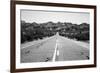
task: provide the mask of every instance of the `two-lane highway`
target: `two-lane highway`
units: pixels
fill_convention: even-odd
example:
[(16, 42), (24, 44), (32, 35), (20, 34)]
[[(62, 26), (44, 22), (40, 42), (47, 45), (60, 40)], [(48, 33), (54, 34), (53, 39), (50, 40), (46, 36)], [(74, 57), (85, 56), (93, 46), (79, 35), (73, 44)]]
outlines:
[(74, 43), (78, 41), (71, 40), (67, 38), (61, 36), (57, 33), (55, 36), (51, 37), (47, 40), (43, 39), (42, 42), (35, 44), (33, 44), (27, 47), (23, 48), (21, 48), (21, 61), (22, 63), (31, 62), (48, 62), (61, 61), (76, 60), (84, 60), (89, 59), (89, 46), (86, 47), (84, 44), (82, 45), (78, 43)]
[(85, 45), (81, 46), (81, 45), (74, 42), (74, 40), (70, 40), (70, 39), (59, 36), (58, 37), (58, 43), (57, 41), (58, 45), (58, 47), (57, 45), (59, 52), (59, 56), (56, 57), (58, 58), (57, 61), (62, 61), (75, 60), (84, 60), (89, 59), (89, 46), (87, 46), (87, 48), (83, 46)]

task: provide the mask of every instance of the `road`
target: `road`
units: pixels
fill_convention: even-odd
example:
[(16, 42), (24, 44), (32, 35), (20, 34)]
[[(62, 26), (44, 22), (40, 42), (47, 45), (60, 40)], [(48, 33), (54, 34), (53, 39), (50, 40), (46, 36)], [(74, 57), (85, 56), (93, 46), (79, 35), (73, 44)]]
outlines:
[(25, 48), (21, 48), (21, 62), (23, 63), (38, 62), (51, 62), (60, 61), (64, 61), (79, 60), (85, 60), (89, 59), (89, 46), (87, 46), (83, 44), (77, 43), (78, 42), (73, 40), (60, 36), (58, 33), (52, 37), (51, 37), (47, 39), (43, 39), (40, 43), (40, 41), (37, 43), (32, 44), (24, 47)]

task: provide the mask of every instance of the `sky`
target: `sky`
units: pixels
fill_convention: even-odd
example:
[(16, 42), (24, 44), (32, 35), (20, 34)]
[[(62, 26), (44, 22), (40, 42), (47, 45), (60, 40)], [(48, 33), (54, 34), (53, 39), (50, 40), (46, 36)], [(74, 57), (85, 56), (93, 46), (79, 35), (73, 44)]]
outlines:
[(23, 21), (28, 22), (33, 23), (31, 22), (43, 23), (51, 21), (56, 23), (59, 22), (70, 22), (74, 24), (88, 23), (89, 25), (90, 21), (90, 14), (85, 12), (86, 13), (78, 12), (69, 12), (65, 11), (67, 12), (55, 11), (45, 11), (41, 10), (43, 11), (35, 10), (21, 10), (21, 20), (25, 20)]

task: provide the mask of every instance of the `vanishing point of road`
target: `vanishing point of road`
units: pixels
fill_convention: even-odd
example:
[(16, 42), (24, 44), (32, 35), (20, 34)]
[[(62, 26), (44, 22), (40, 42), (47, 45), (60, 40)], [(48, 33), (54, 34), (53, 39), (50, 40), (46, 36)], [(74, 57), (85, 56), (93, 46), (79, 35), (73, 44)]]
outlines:
[(64, 61), (79, 60), (85, 60), (89, 59), (89, 45), (88, 43), (84, 44), (74, 40), (69, 39), (65, 37), (60, 36), (58, 33), (57, 34), (49, 38), (45, 39), (42, 40), (37, 43), (32, 43), (24, 47), (21, 47), (21, 61), (22, 63), (37, 62), (51, 62), (60, 61)]

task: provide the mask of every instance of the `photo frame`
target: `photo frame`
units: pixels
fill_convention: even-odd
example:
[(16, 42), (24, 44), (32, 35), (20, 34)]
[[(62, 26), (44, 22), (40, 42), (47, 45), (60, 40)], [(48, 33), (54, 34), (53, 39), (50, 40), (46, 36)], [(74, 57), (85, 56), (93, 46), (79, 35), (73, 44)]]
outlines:
[(96, 6), (94, 5), (88, 5), (74, 4), (54, 3), (43, 2), (23, 1), (15, 1), (11, 0), (11, 46), (11, 63), (11, 73), (18, 72), (37, 71), (51, 70), (66, 69), (85, 68), (96, 67)]

